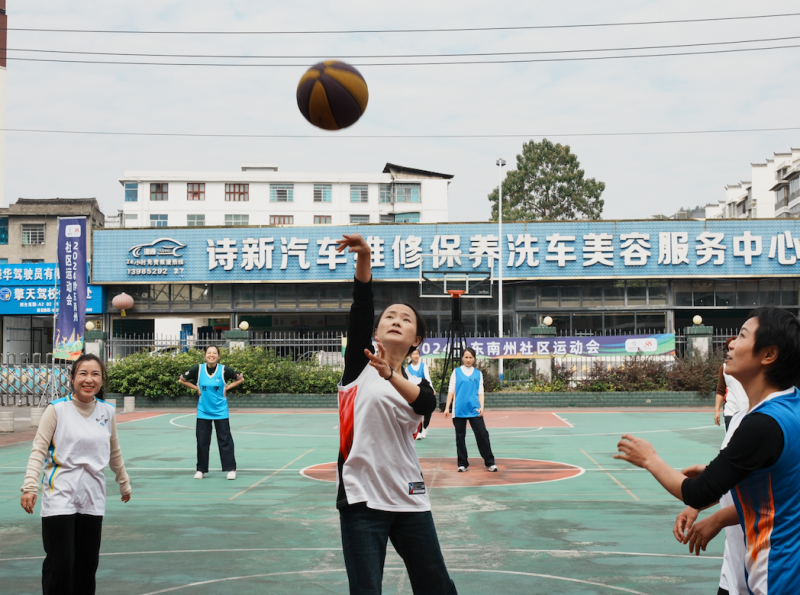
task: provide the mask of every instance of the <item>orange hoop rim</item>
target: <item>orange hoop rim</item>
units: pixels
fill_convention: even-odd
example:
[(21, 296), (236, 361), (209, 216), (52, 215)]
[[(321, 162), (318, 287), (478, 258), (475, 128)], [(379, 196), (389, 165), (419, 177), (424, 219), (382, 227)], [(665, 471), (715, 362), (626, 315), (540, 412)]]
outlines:
[(447, 290), (447, 293), (456, 298), (460, 297), (467, 292), (465, 291), (467, 290)]

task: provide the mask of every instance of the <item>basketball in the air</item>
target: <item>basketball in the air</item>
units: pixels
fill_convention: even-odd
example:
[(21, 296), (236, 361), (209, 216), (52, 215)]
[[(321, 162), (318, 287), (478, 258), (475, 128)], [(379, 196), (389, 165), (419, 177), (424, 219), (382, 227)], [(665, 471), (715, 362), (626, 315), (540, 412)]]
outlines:
[(366, 109), (369, 96), (367, 85), (361, 74), (353, 67), (343, 62), (330, 60), (314, 65), (304, 74), (297, 87), (297, 101), (300, 111), (311, 124), (326, 130), (337, 130), (349, 127), (359, 119)]

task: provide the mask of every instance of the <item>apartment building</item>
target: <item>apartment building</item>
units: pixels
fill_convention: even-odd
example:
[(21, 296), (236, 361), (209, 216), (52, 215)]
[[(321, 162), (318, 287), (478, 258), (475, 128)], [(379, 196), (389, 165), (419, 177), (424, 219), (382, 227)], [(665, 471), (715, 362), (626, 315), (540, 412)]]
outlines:
[(172, 227), (268, 225), (342, 225), (360, 223), (439, 223), (448, 221), (448, 187), (453, 176), (387, 163), (382, 173), (334, 173), (280, 172), (277, 164), (247, 163), (242, 165), (241, 171), (217, 172), (153, 171), (126, 171), (120, 181), (124, 188), (124, 204), (121, 215), (120, 227)]

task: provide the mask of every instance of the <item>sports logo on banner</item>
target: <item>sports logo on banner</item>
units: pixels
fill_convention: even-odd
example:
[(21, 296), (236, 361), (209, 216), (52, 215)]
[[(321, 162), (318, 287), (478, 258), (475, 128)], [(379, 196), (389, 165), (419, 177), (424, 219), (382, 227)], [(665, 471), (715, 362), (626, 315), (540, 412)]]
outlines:
[(57, 248), (60, 280), (61, 284), (56, 327), (54, 339), (53, 356), (58, 359), (75, 360), (81, 355), (84, 345), (84, 329), (87, 293), (86, 223), (85, 217), (75, 218), (59, 218), (59, 227)]

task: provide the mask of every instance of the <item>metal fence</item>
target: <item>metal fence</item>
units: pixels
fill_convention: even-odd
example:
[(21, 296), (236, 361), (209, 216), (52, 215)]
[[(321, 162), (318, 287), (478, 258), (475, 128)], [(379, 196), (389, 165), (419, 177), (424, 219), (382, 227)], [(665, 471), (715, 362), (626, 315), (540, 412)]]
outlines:
[[(249, 345), (256, 347), (260, 347), (272, 350), (280, 357), (296, 361), (317, 358), (327, 365), (336, 365), (340, 362), (344, 333), (336, 331), (255, 331), (249, 333)], [(203, 350), (210, 345), (224, 346), (226, 340), (209, 336), (198, 338), (192, 336), (182, 337), (163, 335), (144, 334), (109, 338), (106, 347), (108, 360), (113, 360), (131, 355), (135, 353), (146, 352), (154, 354), (173, 354), (195, 349)]]
[(30, 354), (2, 353), (0, 357), (0, 405), (5, 406), (15, 405), (19, 406), (28, 405), (34, 405), (65, 396), (71, 392), (70, 373), (71, 363), (61, 360), (54, 360), (51, 353), (42, 355), (38, 353)]

